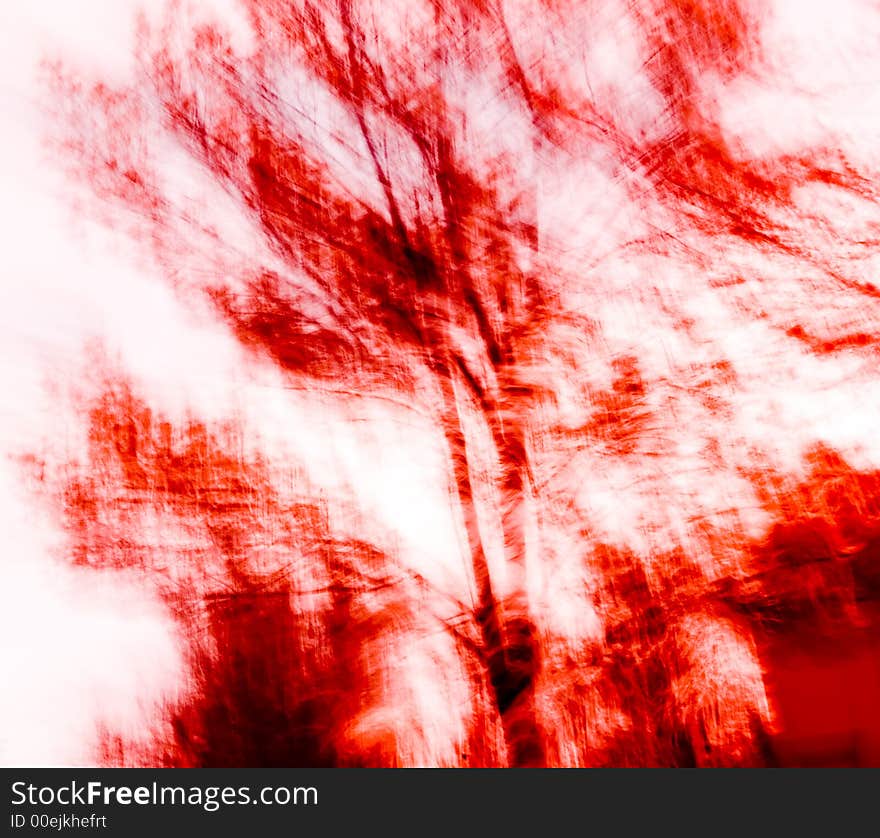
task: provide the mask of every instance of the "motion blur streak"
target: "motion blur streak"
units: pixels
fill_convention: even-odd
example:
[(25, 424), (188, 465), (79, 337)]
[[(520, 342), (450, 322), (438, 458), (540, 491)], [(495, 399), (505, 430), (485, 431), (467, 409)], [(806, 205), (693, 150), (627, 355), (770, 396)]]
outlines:
[[(22, 681), (3, 717), (23, 730), (6, 759), (178, 766), (667, 766), (880, 765), (880, 282), (880, 180), (880, 10), (872, 2), (768, 0), (254, 0), (199, 5), (181, 0), (137, 17), (116, 61), (72, 51), (70, 39), (43, 54), (37, 92), (46, 157), (73, 230), (71, 252), (97, 261), (100, 279), (54, 278), (64, 301), (87, 299), (100, 315), (75, 327), (44, 284), (22, 292), (24, 320), (6, 336), (34, 370), (15, 421), (3, 419), (10, 489), (3, 513), (42, 516), (48, 534), (7, 565), (31, 614), (64, 601), (74, 633), (64, 653), (91, 673), (56, 724), (65, 745), (35, 744), (40, 721)], [(44, 635), (32, 652), (51, 670), (60, 654)], [(111, 612), (84, 644), (75, 626)]]

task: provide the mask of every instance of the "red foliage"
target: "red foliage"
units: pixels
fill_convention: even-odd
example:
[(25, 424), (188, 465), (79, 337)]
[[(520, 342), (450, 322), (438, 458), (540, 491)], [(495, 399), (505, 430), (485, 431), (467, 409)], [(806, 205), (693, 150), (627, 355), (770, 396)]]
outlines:
[[(176, 428), (117, 383), (88, 410), (91, 451), (63, 490), (76, 563), (139, 569), (157, 580), (188, 641), (192, 682), (183, 705), (167, 708), (174, 735), (146, 755), (117, 758), (177, 765), (734, 765), (879, 762), (876, 724), (866, 709), (880, 694), (876, 664), (880, 473), (854, 469), (832, 449), (804, 446), (805, 475), (784, 473), (759, 440), (749, 452), (733, 427), (740, 398), (760, 379), (747, 358), (709, 349), (699, 301), (711, 297), (746, 319), (775, 326), (786, 359), (802, 351), (870, 357), (875, 332), (795, 321), (737, 272), (743, 254), (821, 274), (825, 285), (868, 300), (877, 292), (808, 236), (814, 219), (796, 215), (796, 190), (817, 183), (864, 198), (869, 182), (836, 150), (812, 148), (800, 155), (744, 154), (729, 141), (704, 80), (732, 83), (756, 64), (761, 47), (755, 15), (738, 2), (661, 2), (628, 11), (646, 85), (657, 98), (655, 125), (634, 130), (620, 111), (575, 88), (566, 34), (524, 60), (543, 33), (496, 3), (424, 3), (405, 11), (340, 2), (245, 2), (253, 37), (249, 49), (235, 49), (218, 26), (197, 27), (183, 49), (173, 14), (144, 51), (141, 76), (127, 89), (86, 88), (58, 71), (58, 89), (70, 98), (66, 156), (105, 204), (127, 211), (124, 227), (145, 245), (185, 301), (204, 299), (241, 345), (307, 391), (395, 397), (429, 415), (445, 445), (450, 505), (461, 518), (466, 569), (456, 618), (429, 613), (444, 598), (393, 554), (393, 540), (340, 532), (333, 508), (357, 509), (353, 497), (323, 498), (299, 466), (245, 454), (235, 426), (213, 429), (201, 421)], [(543, 220), (554, 178), (564, 183), (569, 171), (625, 193), (645, 229), (611, 245), (619, 274), (603, 264), (602, 226), (614, 221), (572, 197), (573, 225), (588, 238), (565, 249), (567, 231)], [(419, 705), (414, 733), (389, 720), (425, 673), (406, 661), (407, 647), (434, 633), (446, 638), (433, 663), (469, 695), (457, 728)], [(260, 247), (240, 253), (177, 186), (163, 143), (219, 188), (233, 226), (255, 230)], [(609, 299), (654, 312), (643, 333), (620, 335)], [(467, 97), (487, 93), (502, 126), (488, 132)], [(830, 674), (866, 696), (856, 705), (817, 686)], [(749, 496), (769, 523), (760, 535), (736, 519)], [(546, 2), (547, 17), (590, 14), (591, 3)], [(283, 470), (296, 491), (278, 491)], [(798, 647), (823, 637), (815, 654)]]

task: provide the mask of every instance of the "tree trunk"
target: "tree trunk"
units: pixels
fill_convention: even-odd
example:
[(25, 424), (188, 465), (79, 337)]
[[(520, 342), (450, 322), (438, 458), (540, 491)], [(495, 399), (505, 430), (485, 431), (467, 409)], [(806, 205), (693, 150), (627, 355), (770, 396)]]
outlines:
[[(512, 767), (541, 766), (545, 763), (544, 737), (537, 716), (534, 698), (534, 683), (539, 663), (534, 625), (528, 613), (524, 588), (524, 517), (525, 489), (521, 469), (511, 463), (508, 438), (499, 452), (504, 470), (502, 522), (505, 546), (505, 559), (512, 562), (511, 570), (516, 574), (515, 594), (501, 601), (495, 593), (480, 531), (469, 466), (468, 448), (457, 398), (449, 375), (440, 375), (445, 408), (444, 430), (452, 461), (456, 491), (461, 504), (477, 594), (475, 618), (482, 641), (482, 656), (504, 733), (508, 764)], [(490, 416), (496, 445), (500, 430), (497, 420)]]

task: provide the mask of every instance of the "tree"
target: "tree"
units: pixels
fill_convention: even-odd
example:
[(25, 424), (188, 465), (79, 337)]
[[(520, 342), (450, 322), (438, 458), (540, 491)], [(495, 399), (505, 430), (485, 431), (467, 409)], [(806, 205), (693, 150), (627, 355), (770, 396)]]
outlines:
[[(661, 411), (639, 353), (616, 353), (610, 362), (610, 386), (594, 387), (584, 422), (558, 423), (559, 383), (545, 375), (570, 375), (583, 393), (587, 357), (601, 348), (603, 280), (606, 260), (678, 260), (711, 276), (735, 246), (811, 264), (831, 283), (870, 297), (871, 291), (798, 240), (799, 226), (779, 219), (796, 186), (826, 182), (863, 196), (869, 185), (832, 154), (740, 160), (732, 153), (711, 110), (700, 109), (700, 74), (734, 80), (747, 67), (756, 27), (739, 3), (667, 3), (626, 17), (649, 57), (642, 67), (661, 128), (629, 123), (607, 96), (575, 78), (574, 37), (548, 35), (542, 53), (520, 7), (499, 2), (375, 4), (338, 0), (245, 3), (250, 41), (239, 46), (215, 24), (193, 26), (191, 40), (180, 45), (185, 10), (177, 6), (159, 30), (141, 24), (141, 76), (130, 88), (86, 87), (59, 68), (55, 79), (69, 106), (67, 154), (109, 206), (126, 208), (129, 231), (146, 244), (184, 296), (202, 295), (245, 347), (272, 360), (294, 386), (317, 390), (343, 387), (351, 399), (374, 395), (402, 400), (430, 414), (446, 440), (452, 499), (463, 522), (474, 595), (455, 637), (488, 686), (489, 708), (478, 762), (533, 766), (604, 759), (618, 764), (743, 763), (764, 759), (759, 731), (772, 720), (748, 622), (739, 617), (763, 596), (749, 591), (750, 571), (725, 573), (719, 590), (697, 561), (672, 547), (649, 568), (636, 552), (605, 543), (572, 502), (568, 454), (598, 444), (604, 457), (630, 464), (643, 457)], [(538, 625), (527, 579), (531, 532), (542, 552), (554, 527), (586, 543), (605, 629), (604, 649), (553, 650), (553, 637)], [(602, 172), (644, 216), (631, 238), (602, 247), (603, 232), (587, 225), (574, 263), (564, 237), (540, 218), (541, 190), (570, 165)], [(317, 557), (336, 587), (329, 620), (347, 614), (347, 598), (376, 564), (384, 568), (370, 584), (386, 584), (388, 571), (374, 544), (337, 545), (317, 506), (307, 504), (298, 512), (245, 513), (204, 508), (223, 553), (246, 555), (238, 542), (264, 519), (290, 515), (314, 528), (307, 552)], [(169, 161), (169, 147), (211, 176), (236, 225), (254, 232), (259, 248), (236, 250), (213, 223), (194, 213)], [(608, 716), (604, 736), (586, 710), (567, 712), (576, 746), (551, 745), (546, 704), (554, 677), (575, 705), (579, 688), (631, 720), (628, 734)], [(298, 634), (302, 626), (263, 604), (233, 635)], [(589, 5), (546, 1), (540, 13), (577, 29), (594, 14)], [(284, 711), (287, 728), (315, 727), (315, 697)], [(238, 594), (262, 589), (239, 560), (225, 570)], [(721, 360), (704, 370), (707, 399), (733, 374)], [(333, 763), (342, 757), (319, 745), (302, 746), (292, 758)], [(357, 632), (333, 651), (339, 667), (357, 657)], [(284, 744), (270, 754), (236, 749), (237, 759), (285, 761)], [(273, 679), (317, 679), (318, 663), (294, 673), (278, 671), (278, 651)], [(221, 758), (193, 745), (190, 762), (217, 763)], [(251, 717), (265, 711), (237, 697), (232, 703)], [(284, 577), (268, 592), (285, 598), (292, 582)], [(581, 672), (592, 665), (605, 675), (602, 687)], [(184, 497), (201, 483), (190, 475), (175, 496)], [(267, 494), (252, 481), (234, 497)], [(813, 341), (800, 325), (788, 333), (791, 341)], [(129, 426), (152, 432), (132, 407)], [(491, 746), (493, 724), (503, 732), (503, 747)], [(365, 762), (395, 761), (381, 748)], [(154, 473), (169, 475), (169, 463), (155, 461)], [(205, 676), (236, 682), (235, 671)], [(244, 644), (239, 659), (259, 659)], [(716, 545), (729, 535), (709, 532)]]

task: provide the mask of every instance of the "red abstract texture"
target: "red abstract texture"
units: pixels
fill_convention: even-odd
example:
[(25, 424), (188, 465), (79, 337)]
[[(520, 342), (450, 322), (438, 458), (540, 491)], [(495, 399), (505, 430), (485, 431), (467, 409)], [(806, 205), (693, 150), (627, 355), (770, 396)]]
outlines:
[(788, 101), (812, 102), (807, 61), (785, 37), (796, 11), (748, 0), (540, 1), (243, 0), (234, 21), (210, 22), (181, 3), (138, 29), (136, 78), (116, 85), (90, 80), (61, 63), (51, 64), (56, 161), (89, 190), (83, 205), (154, 266), (181, 304), (207, 319), (241, 350), (242, 370), (274, 391), (289, 422), (270, 439), (257, 403), (210, 417), (170, 415), (118, 363), (95, 349), (99, 382), (77, 402), (88, 442), (38, 481), (63, 517), (70, 562), (93, 573), (128, 572), (163, 602), (183, 661), (178, 689), (153, 707), (149, 730), (103, 730), (96, 758), (110, 765), (233, 766), (711, 766), (880, 765), (880, 450), (875, 439), (880, 301), (874, 258), (878, 242), (877, 161), (843, 108), (817, 125), (784, 111)]

